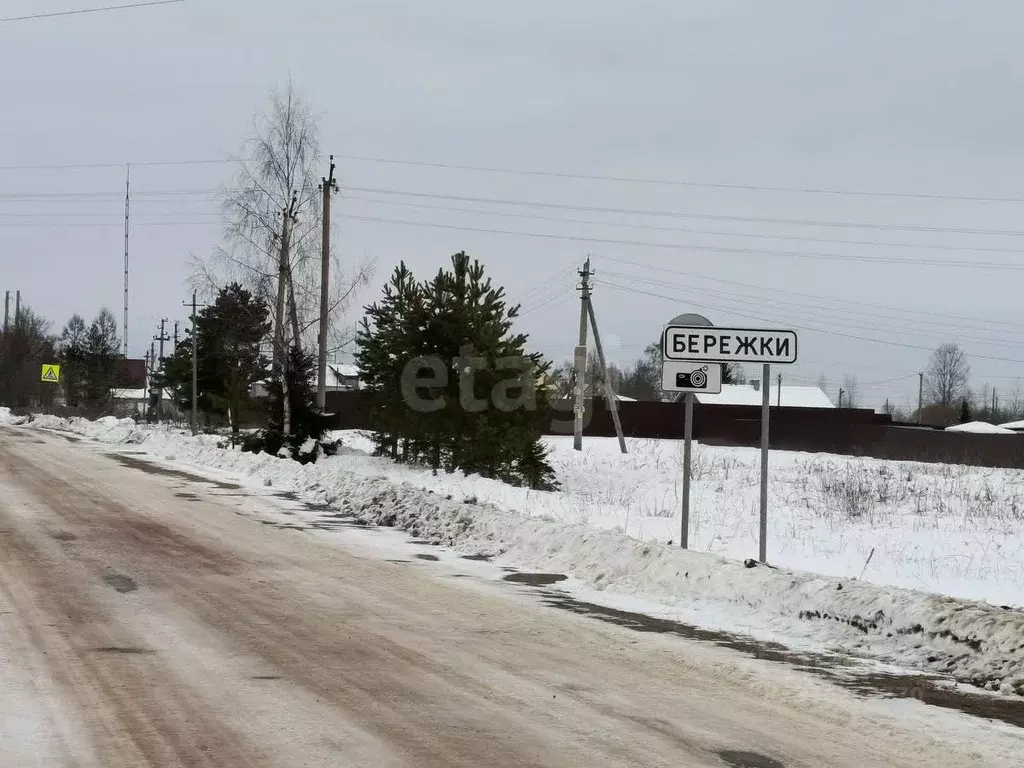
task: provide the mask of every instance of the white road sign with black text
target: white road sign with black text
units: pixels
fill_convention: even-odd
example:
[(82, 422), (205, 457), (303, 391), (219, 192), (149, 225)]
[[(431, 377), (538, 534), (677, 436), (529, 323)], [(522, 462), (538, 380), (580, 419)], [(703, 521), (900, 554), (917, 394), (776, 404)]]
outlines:
[(717, 363), (705, 363), (685, 361), (673, 361), (665, 360), (663, 366), (662, 391), (704, 394), (719, 394), (722, 390), (722, 365)]
[(664, 335), (663, 356), (665, 360), (700, 362), (719, 362), (787, 364), (796, 362), (797, 357), (797, 337), (795, 332), (787, 330), (744, 329), (713, 327), (688, 327), (671, 325), (666, 327)]

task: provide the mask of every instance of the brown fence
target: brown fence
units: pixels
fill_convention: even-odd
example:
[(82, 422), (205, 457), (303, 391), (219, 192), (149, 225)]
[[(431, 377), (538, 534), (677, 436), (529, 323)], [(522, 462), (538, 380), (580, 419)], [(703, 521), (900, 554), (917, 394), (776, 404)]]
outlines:
[[(812, 452), (823, 452), (898, 460), (953, 463), (993, 467), (1024, 468), (1024, 435), (994, 435), (947, 432), (926, 427), (893, 423), (889, 417), (866, 409), (828, 409), (772, 407), (770, 411), (770, 445), (773, 449)], [(706, 445), (756, 447), (760, 445), (760, 407), (753, 406), (698, 405), (694, 411), (693, 437)], [(683, 439), (683, 404), (644, 402), (621, 402), (619, 412), (624, 434), (634, 438)], [(328, 393), (328, 409), (335, 414), (335, 429), (365, 429), (369, 427), (368, 411), (362, 392)], [(614, 424), (605, 400), (589, 401), (584, 420), (584, 435), (592, 437), (615, 437)], [(559, 407), (545, 432), (549, 435), (572, 435), (572, 404), (566, 403)]]

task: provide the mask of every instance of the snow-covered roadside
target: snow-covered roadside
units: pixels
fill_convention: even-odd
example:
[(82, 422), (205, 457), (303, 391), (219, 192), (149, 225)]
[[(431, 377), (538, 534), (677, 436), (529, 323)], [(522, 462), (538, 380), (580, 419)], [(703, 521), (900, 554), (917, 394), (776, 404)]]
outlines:
[[(94, 423), (37, 416), (28, 426), (67, 430), (106, 443), (134, 444), (158, 458), (236, 474), (254, 485), (293, 491), (308, 501), (326, 504), (376, 524), (393, 526), (472, 554), (498, 554), (504, 564), (568, 574), (588, 586), (619, 596), (636, 594), (700, 617), (702, 607), (713, 608), (717, 628), (734, 629), (741, 615), (744, 629), (757, 636), (759, 626), (777, 636), (781, 634), (901, 665), (951, 674), (958, 679), (1005, 693), (1024, 693), (1024, 612), (984, 604), (802, 572), (762, 567), (747, 568), (737, 560), (634, 539), (617, 530), (533, 516), (492, 504), (431, 491), (396, 481), (390, 474), (365, 472), (366, 464), (358, 454), (348, 453), (306, 466), (271, 456), (246, 454), (221, 448), (216, 436), (193, 438), (172, 430), (141, 428), (128, 421), (104, 419)], [(361, 472), (350, 471), (348, 464), (360, 464)]]

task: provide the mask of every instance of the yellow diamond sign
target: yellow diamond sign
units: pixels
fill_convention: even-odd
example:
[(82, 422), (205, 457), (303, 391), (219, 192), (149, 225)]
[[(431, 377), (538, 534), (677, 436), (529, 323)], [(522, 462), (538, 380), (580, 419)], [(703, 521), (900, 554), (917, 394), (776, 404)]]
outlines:
[(41, 382), (54, 383), (59, 383), (60, 371), (60, 365), (46, 364), (42, 366), (41, 377)]

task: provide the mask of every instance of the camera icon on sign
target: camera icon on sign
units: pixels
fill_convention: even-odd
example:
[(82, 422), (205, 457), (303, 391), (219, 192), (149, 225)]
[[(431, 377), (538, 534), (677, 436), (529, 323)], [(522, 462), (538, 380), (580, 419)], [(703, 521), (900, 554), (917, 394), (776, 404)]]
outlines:
[(702, 389), (708, 386), (707, 366), (702, 367), (688, 372), (677, 372), (675, 376), (675, 383), (677, 387), (685, 388)]

